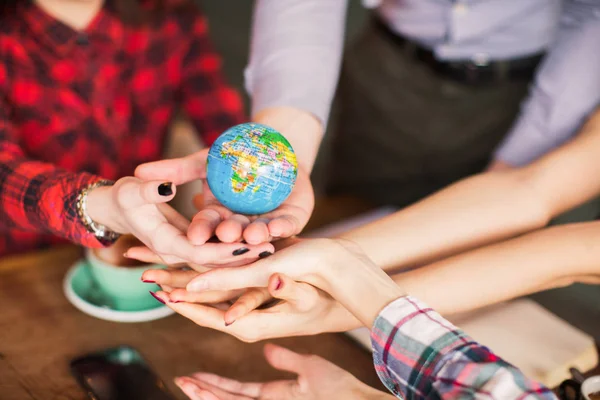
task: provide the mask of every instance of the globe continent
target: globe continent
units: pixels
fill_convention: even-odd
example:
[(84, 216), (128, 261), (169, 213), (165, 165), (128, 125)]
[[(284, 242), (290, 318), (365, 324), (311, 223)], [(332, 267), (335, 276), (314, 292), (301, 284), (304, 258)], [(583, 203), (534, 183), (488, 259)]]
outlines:
[(290, 194), (297, 178), (297, 162), (295, 154), (289, 142), (279, 132), (265, 125), (253, 123), (246, 123), (231, 128), (226, 131), (214, 142), (209, 151), (207, 162), (207, 180), (210, 189), (218, 201), (235, 213), (251, 215), (264, 214), (277, 208)]

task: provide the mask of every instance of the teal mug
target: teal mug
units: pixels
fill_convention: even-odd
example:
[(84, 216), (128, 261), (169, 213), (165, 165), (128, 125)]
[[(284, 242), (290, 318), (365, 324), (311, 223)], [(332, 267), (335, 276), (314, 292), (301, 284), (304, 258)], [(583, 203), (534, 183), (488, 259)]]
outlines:
[[(114, 253), (118, 253), (119, 257), (112, 255), (108, 261), (108, 257), (100, 257), (102, 251), (110, 251), (110, 249), (102, 250), (87, 249), (85, 255), (89, 268), (90, 274), (97, 287), (116, 309), (123, 311), (139, 311), (154, 308), (160, 305), (148, 292), (160, 290), (158, 285), (151, 283), (146, 283), (141, 280), (143, 272), (149, 269), (167, 268), (165, 265), (149, 264), (127, 259), (121, 256), (128, 247), (123, 248), (123, 243), (116, 244)], [(132, 239), (125, 238), (124, 241), (132, 243)]]

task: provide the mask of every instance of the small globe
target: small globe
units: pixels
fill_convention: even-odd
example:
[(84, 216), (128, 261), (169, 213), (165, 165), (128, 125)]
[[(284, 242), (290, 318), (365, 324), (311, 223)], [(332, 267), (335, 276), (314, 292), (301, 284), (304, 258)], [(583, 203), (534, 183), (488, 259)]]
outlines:
[(209, 151), (207, 161), (207, 180), (210, 189), (220, 203), (235, 213), (254, 215), (267, 213), (277, 208), (290, 194), (294, 186), (297, 175), (297, 162), (295, 154), (289, 142), (279, 132), (265, 125), (254, 123), (245, 123), (233, 127), (224, 132), (213, 144)]

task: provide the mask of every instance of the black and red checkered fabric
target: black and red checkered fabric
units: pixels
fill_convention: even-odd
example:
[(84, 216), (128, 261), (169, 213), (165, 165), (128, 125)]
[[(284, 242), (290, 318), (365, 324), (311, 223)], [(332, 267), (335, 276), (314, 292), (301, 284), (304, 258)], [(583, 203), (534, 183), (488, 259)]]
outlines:
[(205, 142), (209, 144), (225, 129), (243, 121), (242, 103), (237, 93), (226, 85), (220, 71), (220, 60), (213, 50), (207, 34), (207, 23), (199, 11), (179, 11), (170, 7), (158, 18), (140, 26), (125, 25), (107, 6), (101, 10), (85, 31), (79, 32), (58, 21), (30, 2), (23, 2), (14, 15), (0, 17), (0, 255), (43, 247), (66, 239), (87, 246), (101, 246), (80, 222), (75, 211), (75, 199), (81, 188), (99, 179), (115, 179), (132, 174), (138, 164), (159, 159), (171, 119), (180, 108), (185, 110)]

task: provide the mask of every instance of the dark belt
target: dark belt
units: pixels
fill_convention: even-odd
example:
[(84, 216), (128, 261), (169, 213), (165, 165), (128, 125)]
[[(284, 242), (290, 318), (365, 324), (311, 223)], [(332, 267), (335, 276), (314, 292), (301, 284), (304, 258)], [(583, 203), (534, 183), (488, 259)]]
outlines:
[(538, 54), (531, 56), (500, 61), (476, 62), (472, 60), (458, 60), (454, 61), (438, 60), (433, 51), (401, 36), (391, 30), (387, 24), (378, 17), (374, 17), (375, 25), (386, 37), (406, 52), (409, 56), (422, 62), (431, 68), (440, 75), (462, 83), (477, 85), (516, 80), (531, 80), (544, 54)]

